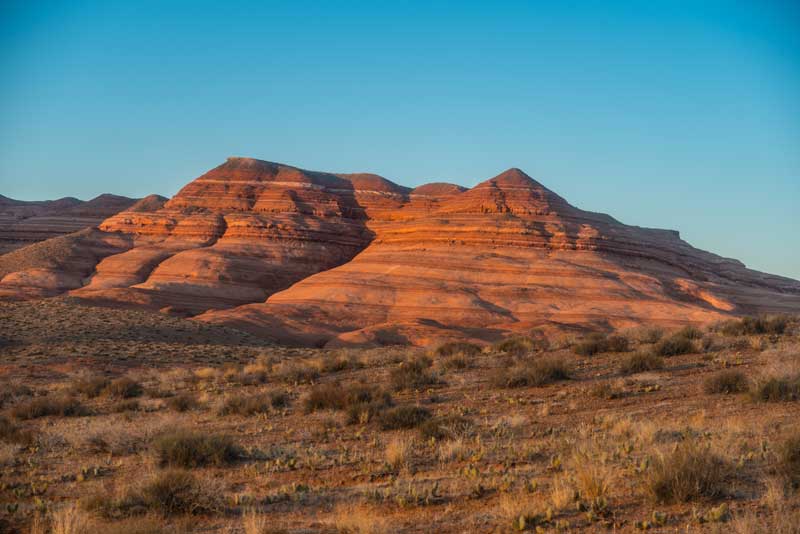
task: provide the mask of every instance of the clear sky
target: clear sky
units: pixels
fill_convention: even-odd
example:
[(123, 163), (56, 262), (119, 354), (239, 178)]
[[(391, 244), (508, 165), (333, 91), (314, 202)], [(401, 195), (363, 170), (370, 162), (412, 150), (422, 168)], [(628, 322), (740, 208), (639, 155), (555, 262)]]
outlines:
[(519, 167), (581, 208), (607, 212), (629, 224), (676, 229), (693, 245), (744, 261), (748, 266), (800, 279), (800, 2), (790, 1), (471, 2), (217, 1), (1, 1), (0, 6), (0, 193), (19, 199), (89, 198), (105, 191), (137, 197), (150, 193), (173, 195), (183, 184), (232, 155), (257, 157), (317, 170), (376, 172), (408, 187), (435, 180), (471, 186), (510, 167)]

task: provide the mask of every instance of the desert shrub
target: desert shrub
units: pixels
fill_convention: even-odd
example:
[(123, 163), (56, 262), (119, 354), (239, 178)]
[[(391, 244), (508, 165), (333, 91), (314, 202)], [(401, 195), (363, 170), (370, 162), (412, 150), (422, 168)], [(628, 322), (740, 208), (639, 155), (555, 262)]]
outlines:
[(179, 412), (186, 412), (197, 408), (198, 402), (195, 396), (187, 393), (176, 395), (167, 399), (166, 404), (172, 410)]
[(35, 441), (35, 434), (31, 431), (25, 430), (7, 418), (0, 415), (0, 441), (8, 443), (12, 443), (24, 446), (31, 446)]
[(0, 407), (4, 406), (8, 403), (24, 397), (29, 397), (33, 395), (33, 391), (27, 386), (20, 384), (3, 383), (0, 387)]
[(12, 416), (18, 419), (24, 420), (50, 416), (73, 417), (88, 415), (89, 411), (75, 398), (68, 396), (45, 396), (33, 398), (27, 401), (16, 404), (11, 410)]
[(277, 409), (284, 408), (288, 406), (290, 402), (290, 398), (288, 394), (284, 392), (280, 391), (273, 391), (268, 394), (271, 407)]
[(747, 378), (743, 372), (736, 370), (723, 370), (707, 378), (704, 383), (704, 389), (707, 394), (731, 394), (744, 392), (748, 390), (748, 382)]
[(271, 400), (268, 394), (253, 394), (249, 395), (243, 394), (238, 394), (226, 396), (219, 411), (220, 415), (233, 415), (250, 416), (269, 412), (271, 405)]
[(751, 397), (756, 401), (763, 402), (770, 402), (793, 401), (800, 399), (800, 376), (786, 375), (788, 376), (776, 376), (766, 377), (756, 382), (750, 392)]
[(654, 345), (653, 351), (656, 355), (666, 357), (674, 356), (691, 353), (695, 350), (694, 344), (693, 344), (691, 339), (680, 335), (674, 335), (661, 340)]
[(499, 387), (518, 387), (541, 386), (557, 381), (569, 379), (571, 371), (569, 365), (562, 359), (554, 357), (535, 359), (531, 362), (520, 362), (508, 368), (498, 369), (491, 378), (493, 383)]
[(431, 411), (423, 407), (410, 405), (404, 405), (387, 409), (380, 413), (378, 417), (378, 422), (382, 430), (393, 430), (415, 428), (427, 420), (431, 418)]
[(201, 514), (219, 511), (218, 498), (205, 491), (202, 486), (192, 474), (186, 471), (170, 469), (159, 473), (141, 487), (137, 495), (146, 509), (164, 516), (169, 516), (191, 514)]
[(409, 389), (416, 389), (440, 383), (439, 379), (430, 369), (432, 362), (430, 358), (422, 356), (401, 362), (399, 365), (390, 371), (390, 381), (394, 389), (398, 391)]
[(656, 327), (644, 327), (637, 331), (637, 338), (639, 342), (652, 344), (658, 342), (662, 338), (664, 334), (664, 330), (660, 328)]
[(175, 532), (174, 528), (165, 526), (162, 522), (154, 517), (134, 517), (102, 525), (102, 534), (172, 534)]
[(135, 411), (140, 411), (141, 407), (138, 400), (134, 399), (128, 399), (116, 403), (111, 407), (110, 411), (113, 413), (119, 413)]
[(285, 362), (276, 367), (276, 376), (285, 383), (292, 384), (307, 384), (312, 383), (320, 377), (320, 373), (317, 367), (304, 363), (296, 362)]
[(765, 334), (774, 335), (782, 335), (786, 330), (791, 321), (789, 316), (781, 315), (775, 315), (773, 316), (745, 317), (739, 320), (734, 320), (723, 323), (720, 330), (723, 334), (731, 336), (752, 335), (761, 335)]
[(532, 352), (541, 351), (545, 351), (549, 349), (549, 341), (545, 338), (533, 338), (525, 336), (517, 336), (502, 340), (496, 343), (492, 347), (494, 351), (512, 355), (519, 356)]
[(593, 334), (573, 347), (573, 351), (577, 354), (583, 356), (590, 356), (601, 353), (614, 352), (625, 352), (629, 350), (629, 342), (626, 337), (618, 335), (605, 336), (601, 334)]
[(643, 351), (632, 354), (623, 360), (620, 366), (620, 372), (626, 375), (655, 370), (662, 369), (664, 365), (663, 358), (650, 352)]
[(138, 397), (143, 394), (144, 390), (140, 383), (128, 377), (121, 377), (112, 381), (104, 388), (103, 393), (111, 397), (116, 398), (126, 399)]
[(722, 496), (726, 487), (725, 481), (730, 469), (727, 462), (707, 449), (689, 439), (679, 444), (671, 453), (652, 457), (650, 467), (645, 474), (645, 486), (651, 496), (656, 502), (665, 503), (687, 502), (705, 498), (715, 499)]
[(365, 404), (378, 401), (384, 404), (391, 404), (391, 398), (389, 394), (373, 386), (362, 384), (351, 384), (345, 385), (335, 382), (314, 386), (303, 401), (305, 413), (328, 409), (337, 410), (345, 410), (352, 406)]
[(463, 370), (473, 366), (473, 361), (469, 357), (459, 354), (440, 360), (438, 365), (442, 369), (447, 371), (454, 370)]
[(673, 333), (673, 336), (678, 337), (683, 337), (687, 339), (696, 340), (703, 338), (703, 332), (699, 329), (693, 326), (689, 325), (684, 327)]
[(74, 379), (70, 385), (71, 391), (75, 394), (83, 395), (87, 398), (93, 398), (98, 397), (109, 384), (110, 382), (108, 378), (101, 376), (81, 376)]
[(327, 374), (349, 370), (359, 369), (363, 367), (363, 363), (354, 356), (345, 356), (327, 355), (321, 360), (320, 369), (322, 372)]
[(779, 470), (793, 489), (800, 489), (800, 431), (795, 431), (788, 439), (781, 444), (778, 450)]
[(473, 357), (481, 354), (482, 349), (481, 346), (473, 343), (453, 341), (442, 344), (434, 350), (434, 355), (438, 357), (467, 356)]
[(621, 398), (626, 394), (621, 388), (615, 386), (608, 382), (597, 383), (590, 391), (590, 394), (595, 397), (603, 399), (610, 400)]
[(231, 464), (242, 456), (242, 450), (229, 437), (184, 430), (177, 430), (157, 436), (151, 445), (160, 466), (165, 466), (189, 468), (198, 467), (209, 465), (219, 466)]
[(467, 432), (471, 427), (471, 421), (461, 416), (455, 415), (450, 415), (446, 416), (434, 417), (423, 422), (419, 427), (419, 433), (422, 438), (427, 440), (434, 439), (438, 440), (449, 439), (453, 439)]

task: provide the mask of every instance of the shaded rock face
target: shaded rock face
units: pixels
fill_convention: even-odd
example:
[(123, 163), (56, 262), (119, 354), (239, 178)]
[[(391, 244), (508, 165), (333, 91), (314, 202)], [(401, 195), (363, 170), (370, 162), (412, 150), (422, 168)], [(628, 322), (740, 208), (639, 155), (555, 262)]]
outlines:
[(50, 238), (72, 233), (83, 229), (96, 226), (109, 217), (123, 210), (145, 209), (151, 210), (160, 208), (167, 199), (154, 194), (141, 200), (116, 195), (104, 194), (88, 201), (83, 201), (73, 198), (65, 198), (53, 201), (38, 201), (30, 202), (14, 200), (0, 195), (0, 255), (8, 252)]
[(12, 261), (0, 255), (0, 297), (19, 298), (46, 296), (66, 292), (85, 301), (116, 305), (140, 306), (194, 316), (197, 320), (234, 326), (283, 343), (319, 346), (375, 345), (400, 343), (427, 344), (450, 338), (492, 340), (511, 332), (584, 328), (620, 328), (645, 322), (672, 325), (707, 322), (734, 314), (800, 310), (800, 282), (747, 269), (739, 262), (694, 249), (675, 232), (627, 226), (607, 215), (582, 211), (517, 169), (511, 169), (470, 189), (440, 182), (408, 190), (376, 175), (320, 173), (247, 158), (233, 158), (190, 183), (160, 209), (151, 211), (131, 209), (110, 217), (89, 234), (64, 236), (65, 242), (49, 245), (52, 250), (22, 249)]

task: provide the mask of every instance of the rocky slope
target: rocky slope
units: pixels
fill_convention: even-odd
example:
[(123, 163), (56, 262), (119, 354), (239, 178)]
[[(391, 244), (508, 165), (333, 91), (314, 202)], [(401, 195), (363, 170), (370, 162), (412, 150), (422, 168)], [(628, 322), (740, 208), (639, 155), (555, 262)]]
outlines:
[(607, 215), (581, 211), (516, 168), (509, 170), (468, 190), (452, 184), (430, 184), (413, 189), (401, 187), (377, 175), (320, 173), (248, 158), (233, 158), (190, 183), (160, 209), (124, 211), (105, 220), (99, 228), (17, 251), (17, 257), (0, 256), (0, 298), (27, 298), (66, 293), (88, 302), (119, 306), (142, 306), (244, 329), (281, 342), (311, 345), (338, 345), (404, 343), (423, 344), (450, 337), (488, 340), (529, 329), (618, 328), (643, 322), (668, 324), (701, 323), (736, 314), (770, 311), (800, 311), (800, 282), (749, 270), (739, 262), (698, 250), (681, 240), (677, 232), (626, 226)]
[(70, 197), (52, 201), (19, 201), (0, 195), (0, 255), (46, 239), (71, 233), (100, 224), (105, 219), (123, 210), (134, 209), (134, 205), (145, 206), (156, 209), (160, 207), (166, 199), (157, 195), (152, 195), (143, 199), (134, 199), (116, 195), (104, 194), (88, 201), (83, 201)]

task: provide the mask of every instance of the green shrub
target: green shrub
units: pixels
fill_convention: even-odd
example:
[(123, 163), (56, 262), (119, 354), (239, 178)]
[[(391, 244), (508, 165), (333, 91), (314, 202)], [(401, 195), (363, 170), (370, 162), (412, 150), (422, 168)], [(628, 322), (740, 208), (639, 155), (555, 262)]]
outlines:
[(47, 396), (43, 397), (38, 397), (16, 404), (11, 410), (12, 416), (18, 419), (24, 420), (44, 417), (49, 416), (74, 417), (88, 415), (89, 411), (77, 400), (69, 396)]
[(750, 392), (752, 398), (757, 401), (764, 402), (770, 402), (793, 401), (800, 399), (800, 376), (772, 376), (759, 381), (753, 387)]
[(408, 405), (405, 405), (387, 409), (379, 414), (378, 421), (382, 430), (393, 430), (415, 428), (427, 420), (431, 418), (431, 411), (423, 407)]
[(186, 430), (177, 430), (158, 436), (153, 443), (153, 450), (160, 465), (165, 466), (188, 468), (199, 467), (210, 465), (219, 466), (228, 465), (238, 460), (242, 455), (242, 450), (228, 437), (217, 435), (212, 435)]
[(554, 357), (547, 357), (528, 362), (521, 362), (510, 367), (498, 370), (492, 377), (492, 381), (496, 386), (512, 388), (519, 387), (541, 386), (557, 381), (569, 379), (571, 371), (569, 365), (562, 359)]
[(231, 415), (250, 416), (258, 414), (268, 413), (271, 406), (271, 400), (268, 394), (252, 394), (251, 395), (239, 394), (232, 395), (225, 397), (223, 404), (219, 412), (221, 416)]
[(439, 384), (440, 382), (438, 378), (430, 369), (432, 362), (430, 358), (421, 356), (401, 362), (398, 366), (390, 371), (390, 382), (395, 390), (418, 389), (427, 386)]
[(661, 503), (671, 503), (695, 501), (704, 498), (714, 499), (722, 496), (727, 486), (726, 479), (730, 471), (730, 466), (722, 459), (705, 448), (688, 439), (680, 444), (671, 452), (663, 456), (656, 456), (650, 459), (650, 467), (645, 473), (645, 484), (648, 491), (655, 501)]
[(665, 364), (663, 358), (655, 354), (648, 352), (637, 352), (624, 359), (620, 366), (620, 372), (626, 375), (655, 370), (662, 369)]
[(728, 394), (741, 393), (747, 391), (749, 386), (747, 378), (741, 371), (733, 370), (723, 370), (707, 378), (704, 383), (704, 389), (707, 394)]
[(668, 357), (691, 353), (695, 351), (695, 347), (690, 339), (679, 335), (673, 335), (656, 343), (653, 348), (654, 353), (659, 356)]
[(447, 415), (449, 416), (433, 417), (423, 422), (419, 427), (419, 433), (422, 438), (427, 440), (434, 439), (439, 440), (452, 439), (464, 434), (471, 428), (471, 421), (461, 416), (455, 415)]
[(475, 357), (481, 354), (482, 350), (481, 346), (471, 343), (454, 341), (445, 343), (437, 347), (434, 352), (435, 356), (440, 357), (463, 356)]
[(112, 381), (104, 388), (103, 392), (107, 395), (114, 398), (125, 399), (133, 398), (141, 396), (143, 394), (144, 390), (141, 384), (134, 380), (128, 377), (121, 377)]

